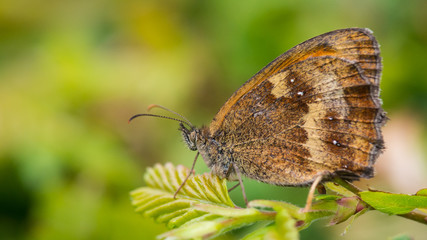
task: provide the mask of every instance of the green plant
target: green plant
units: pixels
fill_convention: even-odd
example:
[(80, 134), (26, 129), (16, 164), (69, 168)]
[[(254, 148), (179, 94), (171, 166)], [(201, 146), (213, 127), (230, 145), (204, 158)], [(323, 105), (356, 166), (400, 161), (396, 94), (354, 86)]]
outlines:
[(268, 239), (298, 239), (300, 230), (307, 228), (312, 222), (324, 218), (330, 218), (329, 225), (339, 224), (347, 220), (349, 221), (346, 231), (355, 218), (371, 210), (377, 210), (388, 214), (401, 216), (427, 225), (427, 189), (422, 189), (414, 195), (395, 194), (377, 191), (361, 191), (347, 182), (338, 178), (324, 184), (328, 194), (317, 195), (310, 212), (304, 212), (297, 206), (285, 202), (266, 200), (254, 200), (249, 202), (247, 208), (236, 207), (229, 197), (225, 179), (220, 179), (215, 175), (207, 174), (191, 176), (174, 200), (173, 196), (176, 190), (189, 173), (188, 169), (180, 165), (176, 167), (169, 163), (163, 165), (157, 164), (153, 168), (149, 168), (144, 176), (147, 186), (139, 188), (131, 192), (132, 204), (136, 207), (136, 212), (141, 213), (145, 216), (154, 218), (157, 222), (166, 224), (171, 230), (158, 237), (162, 239), (208, 239), (234, 229), (258, 223), (262, 223), (260, 227), (244, 237), (245, 240)]

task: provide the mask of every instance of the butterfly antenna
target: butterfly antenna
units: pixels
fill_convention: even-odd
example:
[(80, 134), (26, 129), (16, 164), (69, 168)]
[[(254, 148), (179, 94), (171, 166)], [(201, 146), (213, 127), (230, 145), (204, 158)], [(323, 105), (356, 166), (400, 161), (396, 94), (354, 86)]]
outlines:
[(172, 110), (160, 105), (154, 104), (152, 104), (148, 106), (147, 111), (149, 111), (153, 108), (160, 108), (164, 110), (169, 112), (178, 116), (186, 122), (188, 126), (189, 125), (191, 128), (195, 128), (194, 127), (189, 120), (182, 115)]
[(179, 119), (166, 116), (159, 115), (153, 114), (137, 114), (133, 116), (128, 120), (128, 124), (129, 123), (134, 119), (138, 117), (146, 116), (153, 117), (168, 119), (172, 120), (185, 124), (187, 124), (189, 127), (194, 128), (193, 126), (186, 121)]

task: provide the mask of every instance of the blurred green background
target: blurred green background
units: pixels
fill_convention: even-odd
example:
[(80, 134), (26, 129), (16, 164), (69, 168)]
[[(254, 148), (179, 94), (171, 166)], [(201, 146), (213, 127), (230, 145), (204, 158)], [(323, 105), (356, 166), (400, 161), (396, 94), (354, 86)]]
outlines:
[[(167, 228), (134, 213), (129, 200), (129, 191), (143, 185), (142, 175), (146, 167), (158, 162), (171, 162), (190, 166), (195, 153), (187, 150), (180, 138), (176, 122), (145, 118), (127, 124), (127, 119), (134, 114), (145, 112), (148, 105), (154, 103), (166, 106), (184, 115), (197, 125), (208, 124), (225, 100), (246, 80), (281, 53), (304, 40), (331, 30), (350, 27), (367, 27), (373, 30), (381, 46), (384, 67), (382, 83), (382, 98), (390, 119), (384, 131), (387, 149), (378, 161), (376, 178), (360, 182), (360, 186), (413, 194), (421, 186), (427, 187), (425, 154), (427, 113), (427, 0), (298, 1), (273, 0), (269, 1), (134, 0), (114, 1), (101, 0), (83, 1), (15, 0), (0, 2), (0, 239), (152, 239)], [(347, 235), (340, 237), (346, 224), (325, 229), (326, 222), (319, 222), (301, 233), (303, 239), (382, 239), (402, 233), (421, 238), (426, 226), (373, 211), (357, 219)], [(307, 192), (305, 188), (281, 188), (245, 180), (249, 199), (279, 199), (303, 205)], [(236, 203), (242, 204), (240, 190), (231, 194)], [(202, 160), (196, 166), (196, 172), (208, 171)], [(242, 233), (237, 232), (220, 238), (232, 239)], [(165, 114), (159, 108), (154, 113)]]

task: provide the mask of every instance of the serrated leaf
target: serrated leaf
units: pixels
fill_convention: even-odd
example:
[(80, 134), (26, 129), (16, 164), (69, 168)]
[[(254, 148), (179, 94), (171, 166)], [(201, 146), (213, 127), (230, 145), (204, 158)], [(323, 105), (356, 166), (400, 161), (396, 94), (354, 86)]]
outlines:
[(190, 177), (185, 185), (179, 193), (177, 199), (173, 198), (174, 193), (189, 172), (187, 168), (180, 166), (175, 168), (171, 163), (164, 166), (158, 164), (154, 167), (148, 169), (144, 177), (147, 182), (147, 187), (139, 188), (131, 192), (132, 202), (137, 212), (141, 213), (145, 216), (154, 218), (157, 222), (166, 223), (168, 227), (174, 229), (159, 236), (160, 238), (175, 239), (201, 238), (206, 239), (234, 229), (260, 221), (273, 221), (276, 216), (275, 212), (268, 212), (253, 208), (236, 208), (229, 197), (225, 180), (221, 180), (216, 176), (209, 174), (198, 175)]
[[(229, 197), (225, 179), (220, 179), (215, 175), (206, 173), (202, 175), (191, 176), (187, 181), (183, 188), (178, 193), (176, 198), (183, 198), (229, 206), (234, 208), (234, 204)], [(148, 168), (144, 177), (148, 187), (161, 190), (173, 196), (181, 184), (185, 179), (189, 173), (189, 169), (181, 165), (174, 167), (171, 163), (167, 163), (164, 165), (157, 164), (152, 168)]]
[(225, 180), (221, 180), (216, 176), (209, 174), (198, 175), (190, 177), (185, 185), (178, 194), (177, 199), (172, 198), (178, 188), (189, 172), (187, 168), (181, 166), (175, 167), (169, 163), (163, 166), (159, 164), (152, 168), (148, 168), (144, 177), (148, 186), (139, 188), (130, 193), (132, 201), (136, 212), (141, 213), (145, 216), (153, 218), (158, 222), (162, 223), (166, 223), (169, 228), (175, 228), (196, 221), (213, 220), (221, 217), (198, 210), (193, 206), (202, 202), (216, 206), (230, 207), (234, 207), (234, 205), (229, 197)]
[[(158, 237), (168, 239), (206, 239), (217, 236), (228, 231), (255, 223), (272, 224), (247, 235), (246, 240), (270, 239), (277, 240), (298, 239), (298, 231), (308, 227), (313, 221), (335, 214), (332, 223), (339, 223), (351, 217), (350, 225), (355, 218), (368, 210), (366, 203), (361, 202), (359, 198), (345, 188), (335, 185), (330, 185), (328, 189), (337, 192), (339, 196), (331, 195), (324, 195), (317, 197), (309, 212), (303, 212), (301, 208), (285, 202), (265, 200), (256, 200), (249, 202), (248, 207), (243, 209), (235, 207), (228, 194), (226, 182), (211, 174), (198, 175), (190, 177), (175, 199), (174, 194), (189, 173), (188, 169), (182, 166), (175, 167), (171, 164), (161, 165), (157, 164), (154, 168), (149, 168), (144, 176), (148, 186), (139, 188), (131, 192), (132, 203), (135, 207), (135, 211), (152, 218), (161, 223), (166, 223), (169, 228), (176, 228)], [(414, 208), (427, 207), (427, 196), (424, 196), (426, 190), (421, 190), (414, 196), (376, 192), (362, 192), (366, 202), (381, 211), (395, 213), (403, 210), (408, 211)], [(388, 203), (389, 210), (380, 209)], [(353, 190), (352, 186), (345, 186)], [(411, 209), (405, 209), (411, 205)]]
[(403, 214), (408, 213), (417, 208), (427, 208), (427, 196), (416, 196), (418, 195), (413, 196), (404, 194), (395, 194), (383, 192), (378, 192), (366, 191), (360, 193), (361, 199), (377, 210), (385, 213), (392, 214)]

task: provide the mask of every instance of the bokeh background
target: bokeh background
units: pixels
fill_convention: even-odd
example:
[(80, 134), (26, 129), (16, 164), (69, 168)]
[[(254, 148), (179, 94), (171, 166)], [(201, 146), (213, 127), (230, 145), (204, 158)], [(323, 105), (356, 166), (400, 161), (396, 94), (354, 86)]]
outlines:
[[(360, 182), (359, 186), (412, 194), (427, 184), (426, 131), (427, 111), (427, 0), (296, 1), (273, 0), (269, 1), (131, 0), (114, 1), (100, 0), (86, 1), (17, 0), (0, 2), (0, 239), (152, 239), (167, 228), (132, 212), (128, 192), (143, 185), (142, 175), (147, 166), (169, 161), (190, 166), (195, 153), (188, 150), (182, 142), (175, 122), (152, 118), (138, 119), (129, 125), (126, 120), (134, 114), (145, 112), (148, 105), (154, 103), (166, 106), (186, 116), (196, 125), (208, 124), (223, 103), (246, 80), (281, 53), (304, 40), (331, 30), (350, 27), (367, 27), (373, 30), (381, 46), (384, 68), (382, 82), (382, 98), (390, 120), (384, 130), (387, 149), (378, 161), (376, 178)], [(357, 219), (347, 234), (340, 238), (346, 223), (325, 229), (326, 222), (319, 222), (300, 233), (303, 239), (383, 239), (403, 233), (421, 240), (426, 226), (407, 220), (372, 212)], [(303, 206), (307, 191), (303, 188), (281, 188), (245, 180), (249, 199), (279, 199)], [(236, 203), (243, 204), (239, 190), (231, 194)], [(197, 173), (208, 171), (202, 160), (196, 166)], [(233, 239), (243, 233), (235, 232), (219, 239)], [(156, 108), (155, 113), (168, 114)]]

